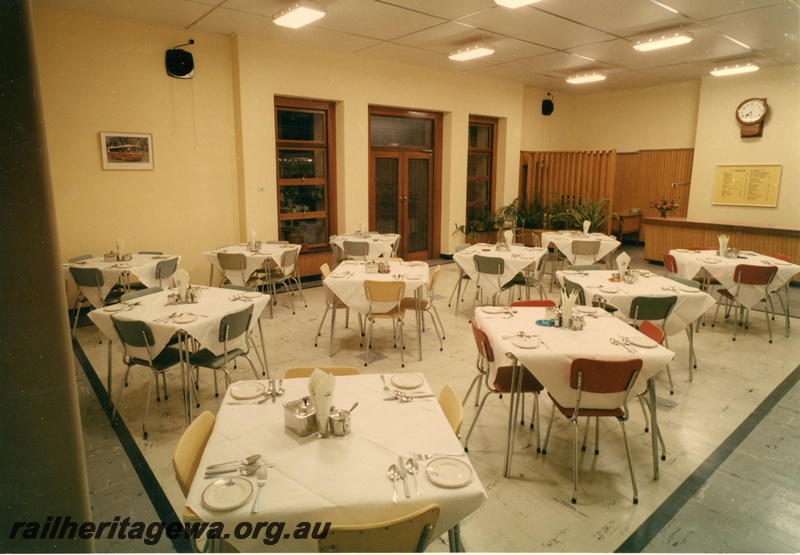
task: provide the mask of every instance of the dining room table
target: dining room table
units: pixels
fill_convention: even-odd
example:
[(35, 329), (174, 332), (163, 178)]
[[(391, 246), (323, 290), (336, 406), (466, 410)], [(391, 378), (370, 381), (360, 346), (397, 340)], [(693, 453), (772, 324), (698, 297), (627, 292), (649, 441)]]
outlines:
[(392, 257), (396, 244), (401, 236), (395, 233), (384, 233), (369, 232), (364, 234), (354, 233), (337, 235), (331, 239), (331, 243), (344, 251), (344, 241), (367, 243), (368, 247), (367, 259), (388, 258)]
[[(560, 230), (558, 231), (547, 231), (542, 233), (542, 245), (546, 247), (552, 244), (558, 251), (560, 257), (564, 258), (572, 265), (592, 264), (612, 254), (620, 247), (621, 243), (616, 237), (598, 232), (593, 232), (588, 234), (575, 230)], [(597, 254), (591, 257), (578, 255), (576, 256), (572, 251), (572, 243), (577, 240), (597, 240), (601, 243)]]
[[(283, 255), (286, 250), (295, 249), (299, 251), (302, 246), (298, 244), (282, 244), (265, 242), (257, 246), (244, 243), (217, 248), (203, 253), (203, 256), (211, 263), (209, 285), (213, 285), (213, 277), (216, 270), (232, 284), (240, 286), (246, 285), (247, 280), (256, 270), (264, 268), (265, 261), (271, 260), (276, 266), (280, 267)], [(243, 272), (231, 271), (226, 272), (221, 266), (217, 257), (217, 253), (244, 254), (246, 265)]]
[[(549, 253), (546, 248), (512, 245), (507, 248), (495, 244), (477, 243), (472, 246), (455, 253), (453, 259), (459, 267), (460, 276), (457, 283), (455, 315), (459, 314), (459, 305), (461, 294), (462, 277), (466, 274), (479, 287), (490, 296), (499, 293), (502, 287), (508, 283), (519, 273), (525, 271), (533, 271), (537, 266), (539, 261)], [(503, 272), (498, 279), (488, 279), (480, 274), (475, 265), (474, 258), (475, 254), (485, 256), (502, 258), (504, 262)]]
[[(422, 361), (422, 330), (421, 295), (430, 278), (430, 269), (427, 263), (420, 261), (398, 262), (388, 262), (384, 263), (388, 269), (388, 273), (378, 273), (376, 266), (363, 261), (345, 260), (332, 271), (324, 280), (324, 284), (333, 292), (335, 304), (340, 300), (351, 309), (365, 315), (370, 312), (370, 304), (365, 294), (364, 281), (385, 281), (400, 280), (405, 283), (405, 297), (415, 298), (415, 315), (417, 328), (418, 358)], [(333, 338), (337, 311), (334, 305), (331, 320), (331, 337)], [(378, 311), (391, 307), (376, 306)], [(386, 303), (375, 303), (379, 305)]]
[(71, 267), (99, 269), (102, 273), (104, 280), (100, 287), (99, 291), (95, 288), (86, 288), (82, 292), (91, 305), (96, 308), (103, 307), (103, 300), (115, 285), (122, 285), (126, 291), (129, 287), (131, 275), (135, 276), (144, 286), (149, 287), (162, 286), (160, 280), (156, 278), (156, 268), (161, 261), (177, 257), (180, 264), (181, 255), (155, 254), (130, 254), (123, 260), (107, 259), (103, 257), (93, 257), (71, 263), (67, 263), (62, 266), (64, 278), (67, 284), (77, 289), (77, 285), (70, 271)]
[[(549, 309), (534, 307), (515, 307), (512, 311), (499, 307), (478, 307), (474, 314), (476, 325), (487, 333), (498, 360), (498, 366), (509, 365), (513, 366), (504, 470), (504, 477), (510, 477), (514, 448), (515, 432), (521, 394), (521, 367), (527, 368), (563, 407), (575, 407), (575, 390), (570, 387), (570, 369), (572, 361), (578, 358), (609, 360), (642, 359), (643, 366), (631, 391), (639, 393), (649, 388), (654, 480), (659, 478), (658, 447), (657, 435), (658, 429), (655, 376), (664, 369), (674, 356), (673, 352), (655, 342), (631, 326), (599, 308), (584, 311), (583, 328), (578, 330), (554, 325), (554, 313)], [(584, 393), (581, 401), (598, 408), (617, 408), (608, 404), (607, 398), (600, 394)]]
[[(244, 292), (228, 289), (195, 285), (193, 289), (196, 303), (176, 302), (178, 297), (177, 289), (166, 290), (138, 297), (133, 300), (119, 303), (91, 311), (88, 316), (108, 340), (108, 365), (107, 388), (110, 398), (112, 394), (112, 348), (125, 353), (125, 348), (113, 325), (112, 316), (121, 320), (136, 320), (146, 322), (152, 332), (154, 344), (149, 349), (154, 358), (177, 336), (183, 355), (181, 359), (181, 371), (184, 406), (187, 423), (191, 421), (192, 415), (190, 392), (186, 361), (192, 344), (218, 355), (224, 353), (224, 343), (219, 336), (220, 323), (225, 316), (239, 312), (249, 304), (253, 304), (253, 313), (246, 334), (228, 344), (229, 349), (240, 347), (246, 350), (246, 337), (257, 326), (261, 335), (261, 353), (256, 354), (262, 366), (262, 373), (267, 374), (265, 342), (260, 318), (270, 299), (269, 295), (257, 292)], [(145, 348), (129, 347), (129, 354), (147, 359), (148, 353)]]
[[(238, 551), (317, 552), (318, 548), (314, 536), (298, 537), (294, 533), (303, 524), (364, 525), (400, 518), (433, 503), (442, 508), (431, 537), (435, 538), (457, 526), (459, 522), (479, 508), (488, 495), (422, 373), (336, 376), (333, 391), (333, 408), (350, 409), (350, 427), (345, 435), (298, 434), (292, 408), (309, 395), (309, 378), (238, 382), (227, 389), (184, 506), (200, 521), (222, 523), (226, 531), (241, 529), (254, 531), (246, 537), (230, 537), (226, 540)], [(258, 489), (257, 475), (242, 476), (235, 473), (206, 476), (207, 471), (234, 461), (231, 470), (241, 467), (240, 461), (253, 455), (261, 455), (255, 464), (270, 464), (256, 510), (254, 499)], [(418, 466), (418, 472), (396, 482), (388, 475), (392, 464), (409, 468), (409, 459)], [(268, 538), (265, 531), (256, 532), (258, 523), (279, 523), (282, 531)], [(398, 400), (397, 390), (413, 398), (409, 403)]]

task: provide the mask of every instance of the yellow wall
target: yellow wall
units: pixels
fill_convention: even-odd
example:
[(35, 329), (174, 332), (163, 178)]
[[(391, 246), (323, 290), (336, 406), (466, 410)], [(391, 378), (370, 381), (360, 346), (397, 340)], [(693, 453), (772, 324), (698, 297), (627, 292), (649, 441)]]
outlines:
[[(800, 227), (800, 90), (800, 66), (782, 68), (764, 69), (752, 74), (722, 78), (703, 78), (691, 190), (687, 214), (689, 218), (718, 221), (728, 221), (747, 224), (763, 224), (796, 228)], [(717, 165), (783, 165), (777, 208), (754, 208), (716, 205), (712, 204)], [(763, 138), (741, 138), (739, 125), (735, 118), (735, 110), (742, 101), (751, 97), (767, 98), (770, 112), (764, 124)]]

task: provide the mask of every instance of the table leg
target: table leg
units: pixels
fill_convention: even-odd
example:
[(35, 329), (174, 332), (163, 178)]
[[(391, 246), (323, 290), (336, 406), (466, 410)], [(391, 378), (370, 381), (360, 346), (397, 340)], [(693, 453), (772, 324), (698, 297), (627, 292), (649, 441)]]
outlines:
[(329, 357), (333, 357), (334, 339), (335, 321), (338, 310), (338, 297), (335, 295), (333, 295), (333, 301), (331, 319), (330, 339), (329, 352)]
[(659, 448), (658, 433), (657, 411), (656, 404), (656, 381), (654, 376), (648, 380), (650, 401), (651, 423), (651, 436), (653, 455), (653, 462), (654, 480), (659, 480), (659, 471), (658, 452)]
[(503, 477), (510, 478), (511, 465), (513, 454), (515, 436), (514, 432), (515, 428), (515, 424), (518, 418), (518, 404), (521, 393), (522, 377), (521, 367), (517, 359), (508, 353), (513, 358), (510, 399), (507, 445)]
[(461, 289), (463, 280), (463, 271), (460, 267), (459, 270), (458, 281), (457, 285), (456, 298), (455, 315), (457, 316), (459, 312), (459, 306), (461, 293)]
[(214, 264), (210, 264), (210, 265), (209, 286), (213, 286)]
[(264, 335), (261, 321), (260, 316), (258, 320), (259, 333), (261, 337), (261, 344), (262, 342), (261, 348), (263, 356), (263, 364), (264, 372), (266, 373), (267, 379), (270, 379), (270, 376), (268, 367), (267, 356), (265, 348), (265, 335)]
[(420, 302), (420, 298), (422, 287), (418, 287), (415, 292), (415, 309), (417, 326), (418, 348), (418, 352), (419, 360), (422, 361), (422, 350), (421, 346), (422, 330), (422, 319)]
[[(179, 335), (179, 342), (182, 390), (185, 415), (187, 426), (192, 422), (191, 394), (192, 380), (187, 378), (188, 356), (189, 356), (188, 337), (183, 333)], [(188, 372), (192, 371), (189, 367)]]
[(109, 401), (109, 407), (113, 408), (112, 381), (112, 342), (110, 338), (108, 338), (107, 361), (107, 386)]

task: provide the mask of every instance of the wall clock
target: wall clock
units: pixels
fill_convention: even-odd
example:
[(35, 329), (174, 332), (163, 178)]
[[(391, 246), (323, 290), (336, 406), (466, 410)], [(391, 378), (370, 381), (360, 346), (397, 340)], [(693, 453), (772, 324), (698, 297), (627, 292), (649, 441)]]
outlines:
[(768, 112), (768, 107), (766, 98), (750, 98), (741, 102), (736, 110), (736, 118), (740, 125), (740, 137), (760, 137), (763, 133), (763, 124)]

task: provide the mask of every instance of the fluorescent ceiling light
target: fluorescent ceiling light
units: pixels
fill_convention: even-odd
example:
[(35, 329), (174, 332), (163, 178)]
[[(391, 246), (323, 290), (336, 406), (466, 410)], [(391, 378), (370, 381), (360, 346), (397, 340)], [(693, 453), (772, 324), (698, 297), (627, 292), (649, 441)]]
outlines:
[(602, 74), (595, 73), (589, 73), (567, 78), (566, 81), (572, 84), (581, 84), (595, 82), (605, 80), (606, 76)]
[(504, 7), (513, 9), (532, 4), (537, 2), (540, 0), (495, 0), (496, 4)]
[(459, 61), (465, 61), (493, 54), (494, 50), (491, 46), (482, 42), (465, 47), (463, 47), (451, 53), (448, 57), (452, 60)]
[(273, 23), (294, 29), (298, 28), (313, 22), (321, 18), (325, 15), (324, 9), (316, 3), (306, 0), (300, 0), (295, 2), (290, 6), (279, 12), (273, 14)]
[(733, 66), (724, 66), (719, 68), (715, 68), (710, 73), (715, 76), (726, 76), (757, 71), (760, 69), (758, 65), (750, 62), (731, 65)]
[(641, 51), (647, 51), (670, 47), (688, 43), (694, 39), (691, 33), (680, 31), (669, 31), (662, 33), (658, 33), (640, 40), (633, 45), (634, 49)]

